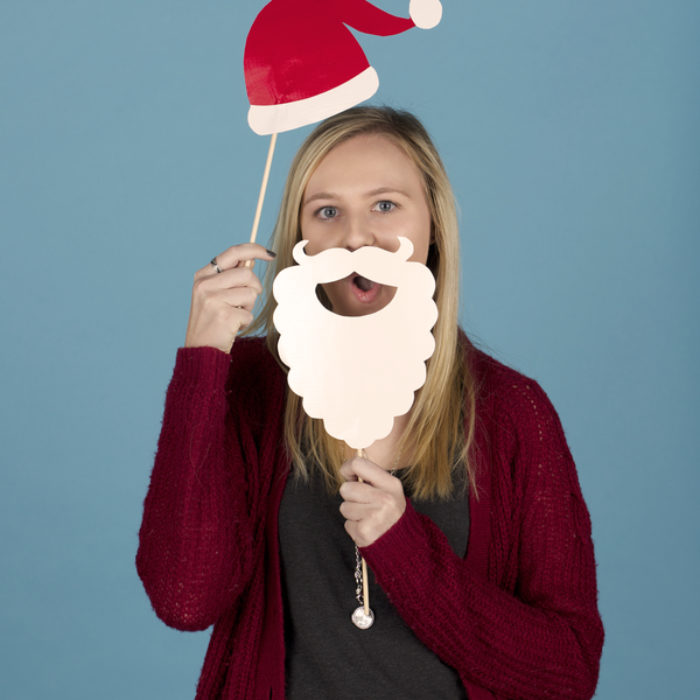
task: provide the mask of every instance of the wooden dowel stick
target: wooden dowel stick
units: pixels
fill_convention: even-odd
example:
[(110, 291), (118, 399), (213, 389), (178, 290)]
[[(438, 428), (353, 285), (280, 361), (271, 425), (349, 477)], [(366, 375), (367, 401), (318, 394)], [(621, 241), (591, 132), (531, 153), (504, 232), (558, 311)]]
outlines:
[[(363, 594), (364, 612), (365, 616), (369, 617), (370, 611), (368, 579), (367, 565), (363, 556), (361, 561), (362, 565), (363, 587)], [(360, 448), (357, 451), (357, 456), (363, 458), (364, 456), (364, 450)], [(362, 483), (362, 479), (358, 476), (358, 481)]]
[[(276, 143), (277, 134), (273, 133), (271, 137), (264, 171), (255, 214), (249, 242), (254, 243), (256, 239), (264, 200)], [(246, 267), (252, 266), (254, 260), (249, 260), (244, 263)]]
[(274, 132), (271, 137), (264, 171), (260, 190), (250, 238), (251, 243), (255, 243), (264, 200), (273, 158), (277, 136)]
[(363, 583), (363, 592), (364, 612), (365, 616), (369, 617), (370, 613), (368, 582), (367, 565), (365, 560), (363, 556), (362, 561)]

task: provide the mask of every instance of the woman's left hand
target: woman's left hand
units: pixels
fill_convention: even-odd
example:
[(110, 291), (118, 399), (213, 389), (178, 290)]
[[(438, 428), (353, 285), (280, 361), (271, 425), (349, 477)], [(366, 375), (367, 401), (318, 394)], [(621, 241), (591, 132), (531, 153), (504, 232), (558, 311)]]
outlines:
[[(393, 526), (400, 518), (405, 511), (406, 503), (401, 481), (374, 463), (364, 458), (354, 457), (343, 464), (339, 472), (346, 481), (340, 486), (340, 494), (343, 500), (339, 510), (346, 519), (345, 528), (358, 547), (364, 547), (370, 545)], [(360, 484), (358, 477), (364, 482)]]

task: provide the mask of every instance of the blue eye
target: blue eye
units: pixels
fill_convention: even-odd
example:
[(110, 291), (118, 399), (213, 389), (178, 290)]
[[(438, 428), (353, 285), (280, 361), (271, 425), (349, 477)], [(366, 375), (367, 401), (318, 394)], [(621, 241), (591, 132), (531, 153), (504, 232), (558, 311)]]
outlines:
[(318, 210), (317, 214), (324, 219), (329, 219), (337, 217), (337, 208), (332, 206), (325, 206)]
[(379, 212), (388, 212), (393, 210), (397, 206), (394, 202), (387, 200), (383, 200), (378, 202), (376, 206)]

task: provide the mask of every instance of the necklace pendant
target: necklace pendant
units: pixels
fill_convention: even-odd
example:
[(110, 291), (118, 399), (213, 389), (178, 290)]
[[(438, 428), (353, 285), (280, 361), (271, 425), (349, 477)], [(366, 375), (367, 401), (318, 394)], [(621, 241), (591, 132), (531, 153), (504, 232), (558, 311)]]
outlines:
[(372, 626), (374, 622), (374, 612), (369, 608), (369, 615), (365, 614), (364, 606), (358, 606), (351, 615), (351, 619), (354, 625), (360, 629), (365, 630)]

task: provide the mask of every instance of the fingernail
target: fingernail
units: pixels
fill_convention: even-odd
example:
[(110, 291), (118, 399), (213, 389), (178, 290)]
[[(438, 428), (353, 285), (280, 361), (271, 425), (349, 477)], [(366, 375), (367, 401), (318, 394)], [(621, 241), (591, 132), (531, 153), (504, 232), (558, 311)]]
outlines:
[(270, 256), (274, 258), (276, 257), (276, 253), (268, 249), (266, 249), (266, 251)]

